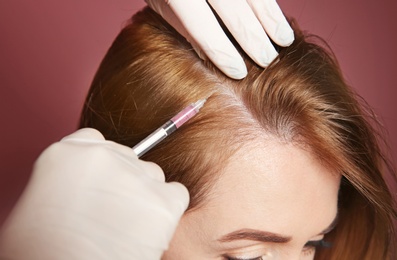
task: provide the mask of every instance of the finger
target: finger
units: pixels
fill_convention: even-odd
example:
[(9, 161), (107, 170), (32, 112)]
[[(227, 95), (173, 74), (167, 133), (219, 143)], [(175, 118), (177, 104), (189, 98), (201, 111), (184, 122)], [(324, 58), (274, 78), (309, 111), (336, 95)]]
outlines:
[(186, 187), (182, 184), (178, 182), (169, 182), (171, 183), (167, 183), (167, 185), (169, 189), (167, 193), (177, 202), (174, 210), (174, 214), (178, 216), (182, 216), (182, 215), (188, 207), (190, 199), (189, 193)]
[(140, 160), (139, 161), (141, 167), (145, 169), (145, 174), (152, 179), (156, 180), (160, 182), (165, 182), (165, 176), (163, 170), (156, 164), (152, 162), (148, 162)]
[(208, 58), (205, 54), (200, 48), (193, 38), (190, 36), (188, 32), (173, 11), (170, 6), (165, 2), (167, 1), (149, 0), (145, 0), (146, 3), (154, 10), (159, 14), (176, 30), (191, 44), (195, 51), (201, 59), (205, 60)]
[(197, 54), (202, 60), (206, 60), (207, 58), (206, 54), (203, 52), (195, 41), (189, 34), (188, 32), (173, 11), (170, 6), (165, 2), (167, 1), (149, 0), (145, 0), (146, 3), (154, 10), (159, 14), (176, 30), (191, 44)]
[(150, 162), (139, 160), (137, 156), (133, 150), (129, 147), (116, 143), (112, 141), (107, 141), (106, 146), (109, 149), (116, 155), (125, 163), (131, 168), (134, 169), (134, 172), (138, 172), (144, 174), (150, 178), (161, 182), (165, 182), (165, 177), (163, 172), (161, 168), (157, 164)]
[[(230, 77), (237, 79), (240, 79), (246, 76), (247, 72), (244, 62), (240, 55), (223, 31), (207, 3), (202, 0), (193, 0), (189, 1), (183, 0), (172, 0), (167, 2), (170, 4), (161, 11), (166, 15), (173, 12), (177, 18), (170, 25), (175, 26), (182, 35), (197, 48), (197, 45), (215, 65), (224, 73)], [(180, 25), (175, 25), (177, 20)], [(201, 15), (198, 20), (197, 14)]]
[(294, 35), (293, 31), (281, 10), (279, 6), (275, 0), (248, 0), (248, 3), (251, 7), (256, 16), (259, 20), (269, 36), (276, 43), (281, 46), (287, 46), (291, 45), (294, 40)]
[(84, 129), (80, 129), (73, 133), (69, 135), (62, 138), (60, 142), (76, 141), (79, 142), (79, 141), (84, 142), (96, 141), (100, 141), (100, 142), (105, 140), (104, 136), (97, 130), (92, 128), (82, 128)]
[(179, 19), (175, 14), (168, 3), (167, 2), (169, 1), (161, 0), (145, 0), (145, 1), (148, 5), (150, 7), (166, 20), (169, 24), (188, 40), (189, 40), (189, 35), (187, 31), (183, 25), (179, 20)]
[(164, 174), (160, 167), (154, 163), (146, 162), (139, 160), (137, 156), (131, 148), (114, 142), (105, 140), (102, 134), (98, 130), (90, 128), (85, 128), (77, 131), (72, 134), (65, 137), (60, 142), (94, 144), (98, 144), (113, 152), (123, 163), (131, 167), (140, 172), (145, 172), (146, 176), (159, 181), (164, 182), (165, 180)]
[(167, 1), (149, 0), (145, 0), (146, 3), (154, 10), (159, 14), (176, 30), (190, 43), (199, 57), (203, 60), (207, 60), (208, 58), (205, 53), (201, 50), (199, 46), (195, 41), (189, 34), (188, 32), (173, 11), (170, 6), (165, 2)]
[(209, 2), (215, 10), (234, 37), (247, 54), (260, 66), (265, 67), (277, 57), (278, 53), (273, 46), (260, 22), (259, 22), (251, 8), (245, 0), (228, 0), (227, 5), (221, 0), (210, 0)]

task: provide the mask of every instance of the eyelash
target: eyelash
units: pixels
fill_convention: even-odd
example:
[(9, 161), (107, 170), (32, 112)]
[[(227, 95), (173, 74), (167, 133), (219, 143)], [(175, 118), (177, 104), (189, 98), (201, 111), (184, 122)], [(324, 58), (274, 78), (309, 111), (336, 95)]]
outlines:
[(309, 255), (313, 253), (319, 248), (328, 248), (332, 246), (332, 244), (322, 239), (323, 240), (310, 241), (305, 244), (303, 251), (302, 251), (304, 255)]
[[(323, 240), (309, 241), (307, 242), (304, 247), (303, 251), (302, 251), (304, 255), (309, 255), (315, 252), (317, 248), (328, 248), (332, 246), (332, 244), (322, 239)], [(254, 258), (246, 259), (239, 258), (235, 258), (229, 257), (227, 255), (226, 260), (263, 260), (262, 256)]]

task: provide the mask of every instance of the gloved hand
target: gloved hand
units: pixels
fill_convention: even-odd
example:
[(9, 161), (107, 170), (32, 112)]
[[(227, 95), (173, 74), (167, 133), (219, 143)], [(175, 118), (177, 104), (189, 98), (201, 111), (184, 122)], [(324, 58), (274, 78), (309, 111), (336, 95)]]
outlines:
[(199, 56), (205, 60), (205, 55), (222, 71), (227, 75), (236, 79), (240, 79), (246, 76), (247, 72), (244, 62), (233, 45), (222, 30), (207, 2), (211, 5), (242, 48), (258, 65), (265, 67), (278, 56), (268, 37), (269, 36), (276, 43), (281, 46), (288, 46), (294, 41), (294, 34), (286, 19), (275, 0), (163, 0), (145, 0), (149, 6), (158, 13), (192, 44)]
[(165, 183), (163, 171), (155, 164), (139, 160), (130, 148), (105, 140), (99, 132), (93, 129), (82, 129), (64, 138), (44, 151), (35, 164), (32, 177), (23, 195), (3, 229), (0, 246), (0, 259), (60, 260), (103, 259), (109, 260), (118, 259), (140, 259), (158, 260), (169, 243), (180, 218), (188, 205), (189, 197), (186, 187), (178, 183)]

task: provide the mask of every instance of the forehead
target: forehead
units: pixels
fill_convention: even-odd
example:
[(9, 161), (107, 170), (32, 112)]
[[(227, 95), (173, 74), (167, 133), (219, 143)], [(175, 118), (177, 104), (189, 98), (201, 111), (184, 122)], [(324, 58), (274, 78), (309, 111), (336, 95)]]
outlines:
[(281, 234), (309, 236), (319, 233), (331, 223), (337, 212), (337, 199), (340, 177), (324, 166), (309, 152), (293, 145), (281, 143), (274, 140), (267, 140), (261, 143), (247, 145), (238, 151), (230, 160), (214, 186), (205, 206), (199, 210), (204, 217), (211, 219), (214, 229), (221, 233), (226, 233), (241, 228), (247, 228), (258, 229)]

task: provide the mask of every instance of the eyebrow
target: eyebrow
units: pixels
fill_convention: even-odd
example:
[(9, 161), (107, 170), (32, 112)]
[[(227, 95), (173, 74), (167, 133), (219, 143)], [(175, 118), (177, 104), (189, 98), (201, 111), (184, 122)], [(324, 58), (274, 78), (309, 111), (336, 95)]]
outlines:
[[(278, 234), (270, 232), (250, 229), (241, 229), (236, 231), (229, 233), (223, 236), (216, 241), (225, 243), (226, 242), (232, 242), (238, 240), (250, 240), (268, 243), (287, 243), (293, 239), (289, 236), (285, 236)], [(320, 233), (317, 235), (323, 235), (328, 233), (334, 229), (338, 221), (338, 213), (330, 225)]]
[(231, 242), (237, 240), (250, 240), (264, 242), (281, 243), (285, 243), (289, 242), (292, 238), (288, 236), (284, 236), (277, 234), (269, 232), (250, 229), (241, 229), (227, 234), (219, 239), (217, 240), (220, 242)]

